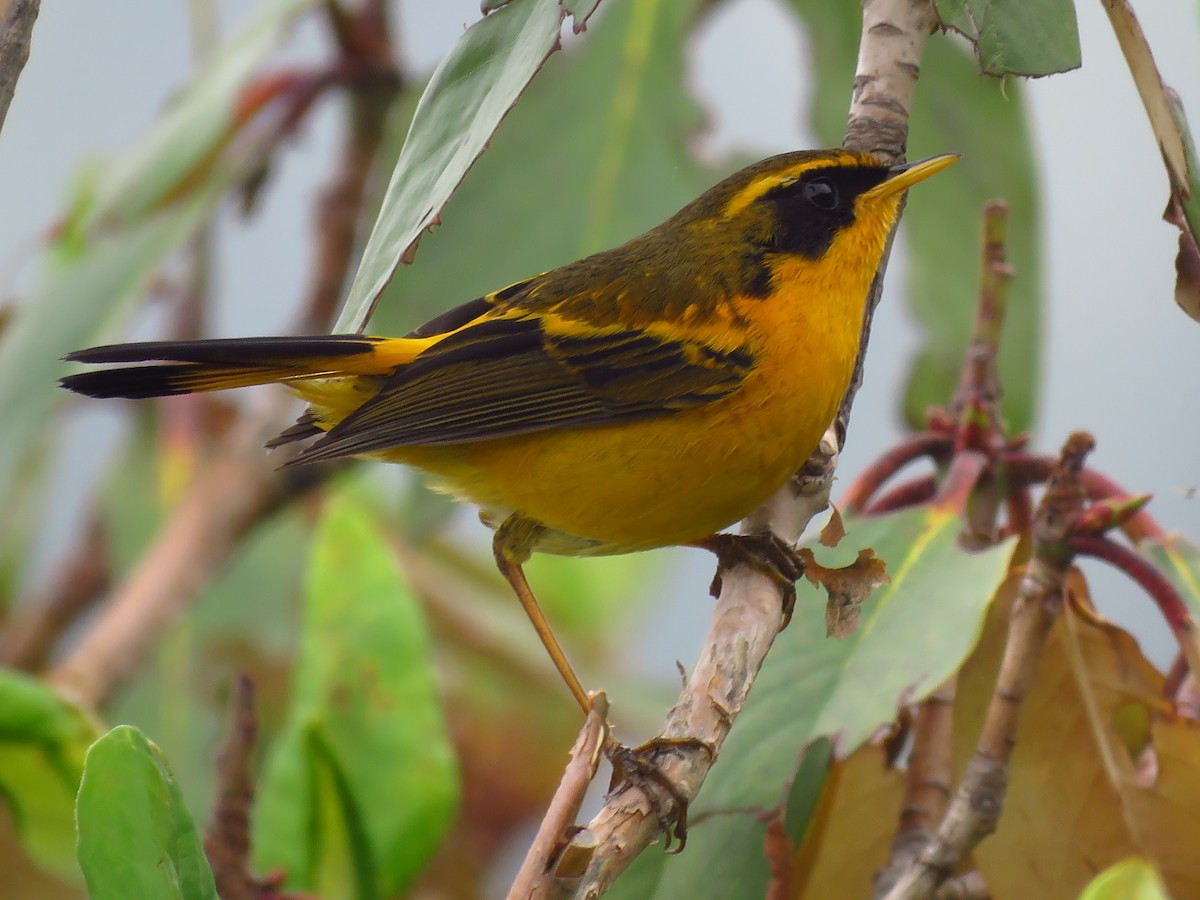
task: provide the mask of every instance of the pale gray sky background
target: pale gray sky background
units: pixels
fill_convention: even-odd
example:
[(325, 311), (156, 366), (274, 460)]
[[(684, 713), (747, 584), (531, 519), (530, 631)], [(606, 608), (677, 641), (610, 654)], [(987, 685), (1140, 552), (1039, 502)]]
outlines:
[[(1166, 179), (1150, 131), (1100, 3), (1078, 0), (1084, 63), (1083, 70), (1027, 84), (1040, 160), (1046, 240), (1047, 337), (1038, 447), (1053, 452), (1070, 429), (1089, 428), (1100, 442), (1093, 462), (1131, 489), (1155, 493), (1154, 512), (1164, 524), (1200, 537), (1200, 500), (1185, 497), (1182, 489), (1199, 483), (1197, 457), (1200, 368), (1196, 351), (1200, 327), (1176, 309), (1172, 296), (1175, 231), (1159, 220), (1166, 200)], [(9, 293), (27, 282), (37, 233), (54, 220), (73, 171), (89, 153), (120, 150), (151, 122), (164, 100), (188, 75), (189, 44), (183, 1), (131, 0), (120, 3), (43, 3), (29, 62), (0, 140), (0, 292)], [(735, 0), (716, 13), (700, 34), (694, 54), (692, 85), (711, 110), (716, 131), (703, 142), (708, 154), (734, 148), (763, 155), (813, 144), (803, 126), (807, 95), (796, 64), (808, 42), (778, 0)], [(221, 230), (218, 330), (223, 334), (269, 333), (283, 327), (305, 276), (312, 183), (328, 173), (337, 111), (327, 102), (282, 159), (258, 219)], [(870, 352), (866, 386), (858, 402), (843, 471), (852, 474), (899, 435), (894, 396), (915, 339), (896, 288), (903, 270), (895, 265)], [(1134, 1), (1166, 81), (1180, 92), (1200, 129), (1200, 8), (1194, 2)], [(432, 66), (478, 12), (478, 0), (408, 0), (400, 4), (399, 22), (406, 63), (419, 70)], [(669, 678), (674, 658), (691, 659), (708, 618), (699, 608), (708, 565), (647, 631), (656, 635), (654, 671)], [(1170, 656), (1170, 641), (1146, 602), (1111, 578), (1098, 578), (1100, 600), (1108, 613), (1136, 629), (1160, 665)], [(322, 46), (316, 23), (300, 28), (288, 54), (311, 59)], [(222, 24), (229, 27), (249, 6), (244, 0), (221, 0)], [(62, 482), (58, 500), (67, 509), (82, 485)]]

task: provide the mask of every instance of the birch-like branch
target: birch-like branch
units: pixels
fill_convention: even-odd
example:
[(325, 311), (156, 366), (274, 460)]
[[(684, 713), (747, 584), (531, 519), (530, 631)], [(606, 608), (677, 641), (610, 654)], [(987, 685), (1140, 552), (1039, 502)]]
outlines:
[(32, 31), (40, 6), (40, 0), (9, 0), (8, 5), (0, 4), (0, 14), (4, 15), (0, 26), (0, 129), (2, 129), (21, 73), (29, 57)]
[[(739, 566), (720, 574), (722, 588), (697, 665), (659, 735), (692, 742), (659, 750), (655, 762), (686, 802), (695, 799), (737, 715), (782, 624), (782, 597), (777, 585), (749, 567)], [(909, 114), (924, 47), (938, 20), (929, 0), (865, 0), (862, 38), (845, 142), (847, 149), (870, 151), (889, 163), (904, 157)], [(861, 381), (862, 359), (890, 245), (890, 239), (871, 291), (854, 377), (835, 422), (812, 457), (766, 504), (743, 523), (742, 532), (759, 533), (769, 530), (793, 545), (813, 517), (826, 508), (838, 456), (854, 396)], [(670, 796), (647, 797), (643, 785), (625, 784), (607, 799), (605, 807), (572, 842), (594, 846), (592, 861), (575, 896), (598, 898), (662, 830), (655, 811), (669, 812), (673, 802)]]

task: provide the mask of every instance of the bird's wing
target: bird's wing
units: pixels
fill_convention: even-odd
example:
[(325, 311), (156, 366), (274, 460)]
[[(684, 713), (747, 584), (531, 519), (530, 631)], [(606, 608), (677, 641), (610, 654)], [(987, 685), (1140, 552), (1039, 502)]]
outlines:
[(740, 386), (753, 364), (753, 356), (744, 345), (718, 350), (706, 342), (656, 335), (645, 329), (609, 325), (600, 327), (550, 313), (538, 315), (513, 310), (500, 314), (493, 310), (453, 331), (389, 377), (380, 391), (296, 458), (296, 464), (407, 446), (465, 443), (549, 429), (597, 426), (672, 414), (726, 397)]

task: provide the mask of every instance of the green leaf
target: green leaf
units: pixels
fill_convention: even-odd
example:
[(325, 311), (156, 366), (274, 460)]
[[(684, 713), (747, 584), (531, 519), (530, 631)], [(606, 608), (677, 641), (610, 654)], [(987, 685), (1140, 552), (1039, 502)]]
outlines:
[(998, 77), (1012, 75), (1036, 77), (1077, 69), (1081, 64), (1081, 52), (1074, 3), (1070, 0), (935, 0), (935, 7), (944, 26), (963, 34), (974, 46), (981, 73)]
[(1131, 857), (1113, 865), (1096, 875), (1079, 896), (1079, 900), (1171, 900), (1159, 875), (1150, 861), (1139, 857)]
[(193, 179), (225, 147), (232, 133), (242, 124), (236, 118), (238, 98), (265, 57), (279, 44), (297, 18), (317, 5), (318, 0), (265, 0), (236, 34), (228, 40), (193, 77), (189, 85), (175, 96), (151, 129), (144, 133), (129, 150), (107, 167), (98, 181), (100, 185), (93, 207), (89, 209), (85, 230), (98, 222), (112, 220), (124, 223), (135, 221), (167, 201), (185, 182)]
[[(404, 333), (430, 315), (525, 277), (619, 243), (661, 222), (713, 183), (719, 174), (696, 163), (686, 143), (703, 122), (701, 112), (685, 87), (685, 46), (700, 3), (695, 0), (631, 0), (606, 6), (605, 14), (588, 27), (587, 38), (560, 56), (536, 78), (442, 214), (443, 225), (422, 240), (420, 261), (389, 283), (370, 326), (376, 333)], [(388, 141), (397, 146), (399, 130)]]
[(83, 768), (84, 753), (96, 734), (90, 722), (42, 681), (23, 673), (0, 669), (0, 797), (8, 808), (23, 846), (42, 867), (68, 879), (80, 878), (75, 858), (74, 800)]
[(87, 754), (77, 805), (79, 859), (92, 900), (124, 900), (131, 897), (178, 898), (182, 900), (218, 900), (213, 879), (197, 833), (169, 768), (159, 749), (132, 726), (118, 726), (94, 743)]
[[(1017, 276), (1008, 286), (1008, 306), (1001, 343), (1002, 409), (1012, 431), (1025, 431), (1034, 423), (1040, 372), (1042, 289), (1039, 205), (1032, 142), (1019, 85), (980, 78), (958, 41), (934, 35), (927, 45), (910, 120), (909, 159), (947, 152), (963, 154), (959, 163), (912, 191), (901, 225), (910, 266), (906, 293), (922, 334), (922, 344), (906, 387), (904, 409), (910, 426), (923, 427), (927, 407), (946, 405), (958, 382), (973, 325), (979, 277), (981, 211), (986, 201), (1003, 196), (1010, 204), (1008, 258)], [(839, 144), (847, 122), (845, 85), (852, 83), (862, 18), (857, 5), (793, 0), (792, 5), (818, 40), (811, 42), (815, 75), (813, 122), (824, 143)]]
[(497, 126), (549, 56), (558, 48), (559, 32), (565, 13), (557, 0), (513, 0), (467, 30), (436, 69), (418, 106), (347, 299), (334, 328), (335, 333), (363, 329), (379, 297), (403, 259), (410, 257), (420, 236), (435, 223), (448, 199), (473, 163), (485, 149)]
[[(963, 520), (947, 512), (921, 508), (881, 518), (848, 522), (848, 535), (835, 550), (817, 549), (822, 566), (849, 565), (862, 547), (872, 547), (886, 562), (891, 581), (864, 602), (859, 630), (842, 640), (825, 637), (824, 595), (801, 582), (792, 623), (778, 638), (704, 788), (693, 804), (688, 851), (666, 863), (654, 898), (763, 896), (769, 877), (761, 840), (765, 827), (751, 810), (766, 811), (786, 803), (798, 820), (806, 814), (804, 797), (790, 794), (800, 772), (809, 745), (818, 738), (830, 737), (838, 757), (845, 759), (879, 727), (893, 720), (898, 705), (923, 699), (959, 667), (977, 641), (989, 601), (1006, 574), (1012, 541), (978, 554), (963, 553), (956, 544)], [(803, 830), (804, 822), (788, 822), (789, 830)], [(720, 868), (710, 865), (715, 854), (723, 860)], [(820, 769), (820, 754), (811, 763)]]
[(330, 503), (314, 538), (307, 583), (308, 606), (297, 664), (293, 704), (285, 732), (270, 761), (256, 820), (256, 862), (262, 870), (284, 867), (293, 886), (311, 890), (334, 883), (358, 884), (360, 897), (402, 893), (439, 845), (459, 800), (457, 767), (438, 700), (427, 632), (422, 615), (373, 521), (358, 507), (342, 499)]

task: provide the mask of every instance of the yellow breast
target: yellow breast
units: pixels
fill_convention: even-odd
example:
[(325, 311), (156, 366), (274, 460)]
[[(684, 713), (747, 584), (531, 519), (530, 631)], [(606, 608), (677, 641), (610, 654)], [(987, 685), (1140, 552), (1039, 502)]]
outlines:
[(576, 555), (627, 552), (696, 541), (730, 525), (756, 508), (795, 471), (816, 446), (833, 417), (851, 376), (868, 282), (849, 284), (842, 277), (838, 295), (816, 299), (812, 292), (838, 282), (809, 261), (802, 278), (781, 268), (783, 288), (769, 297), (736, 300), (732, 310), (745, 324), (755, 352), (755, 369), (738, 391), (720, 401), (665, 417), (605, 427), (549, 431), (449, 447), (399, 449), (386, 456), (436, 473), (440, 486), (491, 511), (496, 519), (517, 510), (555, 531), (538, 550)]

